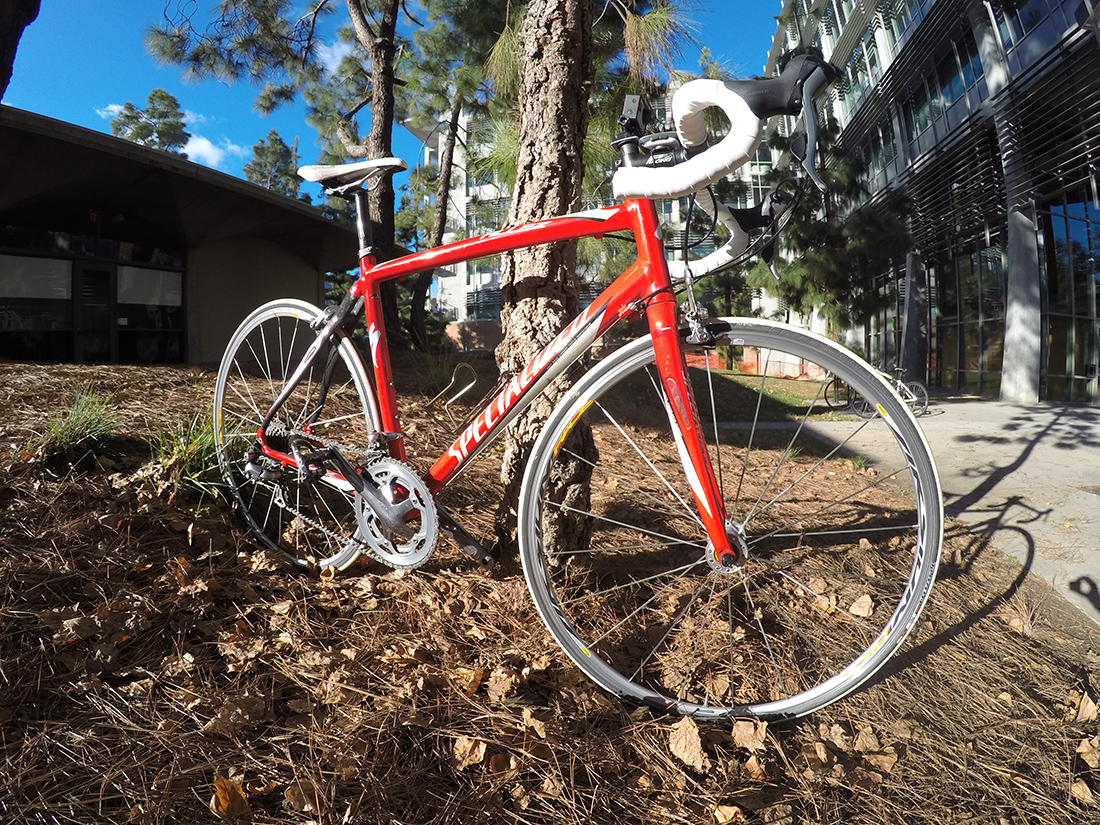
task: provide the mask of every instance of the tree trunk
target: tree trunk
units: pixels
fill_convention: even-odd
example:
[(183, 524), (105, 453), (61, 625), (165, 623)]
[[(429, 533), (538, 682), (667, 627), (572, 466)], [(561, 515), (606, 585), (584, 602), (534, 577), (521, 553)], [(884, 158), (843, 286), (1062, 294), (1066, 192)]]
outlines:
[[(532, 0), (528, 6), (522, 29), (521, 79), (518, 97), (519, 117), (519, 150), (509, 223), (519, 223), (563, 214), (579, 205), (583, 175), (583, 144), (587, 128), (589, 95), (593, 74), (592, 49), (592, 4), (587, 0)], [(515, 374), (578, 313), (578, 292), (575, 275), (576, 243), (567, 243), (520, 250), (504, 257), (501, 284), (501, 321), (505, 337), (495, 352), (502, 375)], [(501, 473), (506, 490), (496, 521), (498, 548), (506, 551), (514, 545), (516, 501), (527, 455), (555, 401), (565, 389), (560, 386), (532, 406), (506, 433)], [(571, 480), (586, 485), (586, 477)]]
[(4, 0), (0, 5), (0, 99), (2, 99), (11, 79), (13, 66), (18, 45), (25, 28), (37, 18), (40, 8), (40, 0)]
[[(436, 192), (436, 209), (428, 248), (433, 248), (442, 244), (445, 231), (453, 166), (453, 159), (462, 107), (462, 98), (456, 94), (449, 117), (447, 130), (440, 159)], [(422, 352), (427, 352), (428, 344), (425, 320), (425, 305), (434, 271), (428, 270), (419, 274), (412, 296), (410, 334), (414, 345)]]

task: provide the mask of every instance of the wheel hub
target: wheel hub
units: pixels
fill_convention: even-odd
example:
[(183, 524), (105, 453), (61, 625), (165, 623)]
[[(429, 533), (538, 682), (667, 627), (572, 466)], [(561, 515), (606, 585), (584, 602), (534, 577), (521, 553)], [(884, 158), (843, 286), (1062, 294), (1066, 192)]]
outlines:
[(726, 533), (730, 546), (730, 551), (726, 551), (719, 557), (716, 553), (712, 543), (708, 542), (706, 557), (709, 565), (717, 572), (726, 574), (739, 572), (749, 558), (746, 534), (743, 525), (730, 519), (726, 523)]

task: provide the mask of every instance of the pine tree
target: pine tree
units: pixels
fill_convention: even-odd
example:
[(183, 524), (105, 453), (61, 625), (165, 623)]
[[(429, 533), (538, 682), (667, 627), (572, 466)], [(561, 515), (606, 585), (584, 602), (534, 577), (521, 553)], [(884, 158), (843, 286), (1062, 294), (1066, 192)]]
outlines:
[(145, 109), (138, 109), (128, 100), (119, 112), (111, 121), (111, 130), (113, 135), (147, 147), (176, 154), (185, 146), (191, 135), (186, 131), (182, 113), (177, 100), (174, 96), (162, 89), (154, 89), (148, 97)]
[(253, 159), (243, 167), (246, 180), (293, 198), (299, 198), (309, 201), (310, 197), (300, 191), (301, 180), (296, 173), (299, 164), (298, 143), (296, 138), (292, 147), (285, 143), (276, 130), (272, 129), (266, 139), (262, 139), (253, 146)]

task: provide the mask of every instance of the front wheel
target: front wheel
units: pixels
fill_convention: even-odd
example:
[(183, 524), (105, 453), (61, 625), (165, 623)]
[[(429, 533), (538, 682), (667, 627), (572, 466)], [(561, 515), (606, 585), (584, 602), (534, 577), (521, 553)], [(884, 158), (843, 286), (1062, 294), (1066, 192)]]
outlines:
[[(711, 325), (718, 342), (741, 353), (741, 371), (693, 369), (691, 378), (728, 516), (728, 534), (748, 558), (739, 568), (720, 568), (713, 559), (682, 466), (650, 339), (636, 341), (589, 371), (553, 412), (531, 455), (520, 500), (519, 535), (523, 570), (540, 616), (568, 656), (601, 688), (629, 703), (702, 718), (749, 717), (777, 720), (805, 715), (849, 694), (878, 670), (905, 639), (929, 593), (937, 568), (943, 531), (942, 498), (931, 453), (911, 414), (876, 371), (825, 338), (784, 325), (753, 319), (732, 319)], [(831, 373), (876, 405), (881, 414), (864, 421), (827, 421), (814, 418)], [(576, 476), (580, 464), (592, 477), (586, 492), (561, 492), (560, 479)], [(572, 535), (590, 535), (581, 546), (561, 541), (563, 521)]]

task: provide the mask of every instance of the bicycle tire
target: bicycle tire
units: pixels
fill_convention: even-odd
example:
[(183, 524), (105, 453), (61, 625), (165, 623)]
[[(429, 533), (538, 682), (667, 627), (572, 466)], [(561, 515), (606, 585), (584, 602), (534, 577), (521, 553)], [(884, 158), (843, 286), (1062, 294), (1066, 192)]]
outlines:
[(848, 386), (842, 381), (835, 376), (826, 384), (823, 395), (826, 404), (830, 409), (839, 410), (846, 410), (851, 404)]
[(905, 399), (908, 404), (916, 416), (923, 416), (927, 411), (929, 403), (929, 396), (926, 388), (920, 381), (911, 381), (904, 384), (908, 394)]
[[(232, 492), (238, 511), (252, 535), (263, 547), (280, 552), (297, 567), (315, 569), (349, 567), (365, 548), (359, 538), (354, 494), (322, 479), (301, 479), (293, 468), (286, 471), (277, 463), (261, 457), (255, 464), (264, 474), (245, 471), (246, 457), (264, 417), (317, 334), (309, 324), (321, 314), (320, 308), (296, 299), (280, 299), (259, 307), (242, 322), (229, 342), (219, 369), (214, 400), (218, 459), (223, 477)], [(332, 374), (322, 417), (316, 417), (309, 428), (323, 438), (344, 444), (362, 442), (368, 432), (375, 431), (373, 396), (358, 350), (342, 332), (332, 358)], [(312, 367), (278, 413), (273, 423), (288, 430), (301, 430), (320, 401), (318, 393), (328, 359), (323, 358)]]
[[(799, 371), (830, 371), (877, 405), (884, 414), (863, 422), (808, 422), (825, 380), (796, 382), (764, 375), (726, 376), (695, 370), (696, 398), (735, 534), (743, 535), (749, 559), (738, 569), (725, 572), (712, 563), (683, 472), (648, 337), (637, 340), (589, 371), (554, 410), (532, 451), (519, 503), (519, 540), (524, 573), (539, 614), (567, 656), (603, 690), (629, 704), (706, 719), (738, 717), (778, 720), (806, 715), (852, 693), (890, 659), (914, 624), (934, 582), (943, 535), (943, 503), (932, 454), (912, 415), (876, 371), (834, 343), (808, 332), (759, 319), (726, 319), (710, 327), (720, 344), (754, 350), (770, 363), (785, 353)], [(580, 458), (570, 447), (576, 423), (584, 421), (598, 450), (588, 494), (558, 501), (551, 481)], [(591, 534), (587, 546), (564, 552), (553, 538), (563, 517)], [(794, 415), (771, 384), (816, 396)], [(872, 455), (867, 466), (845, 454)]]

